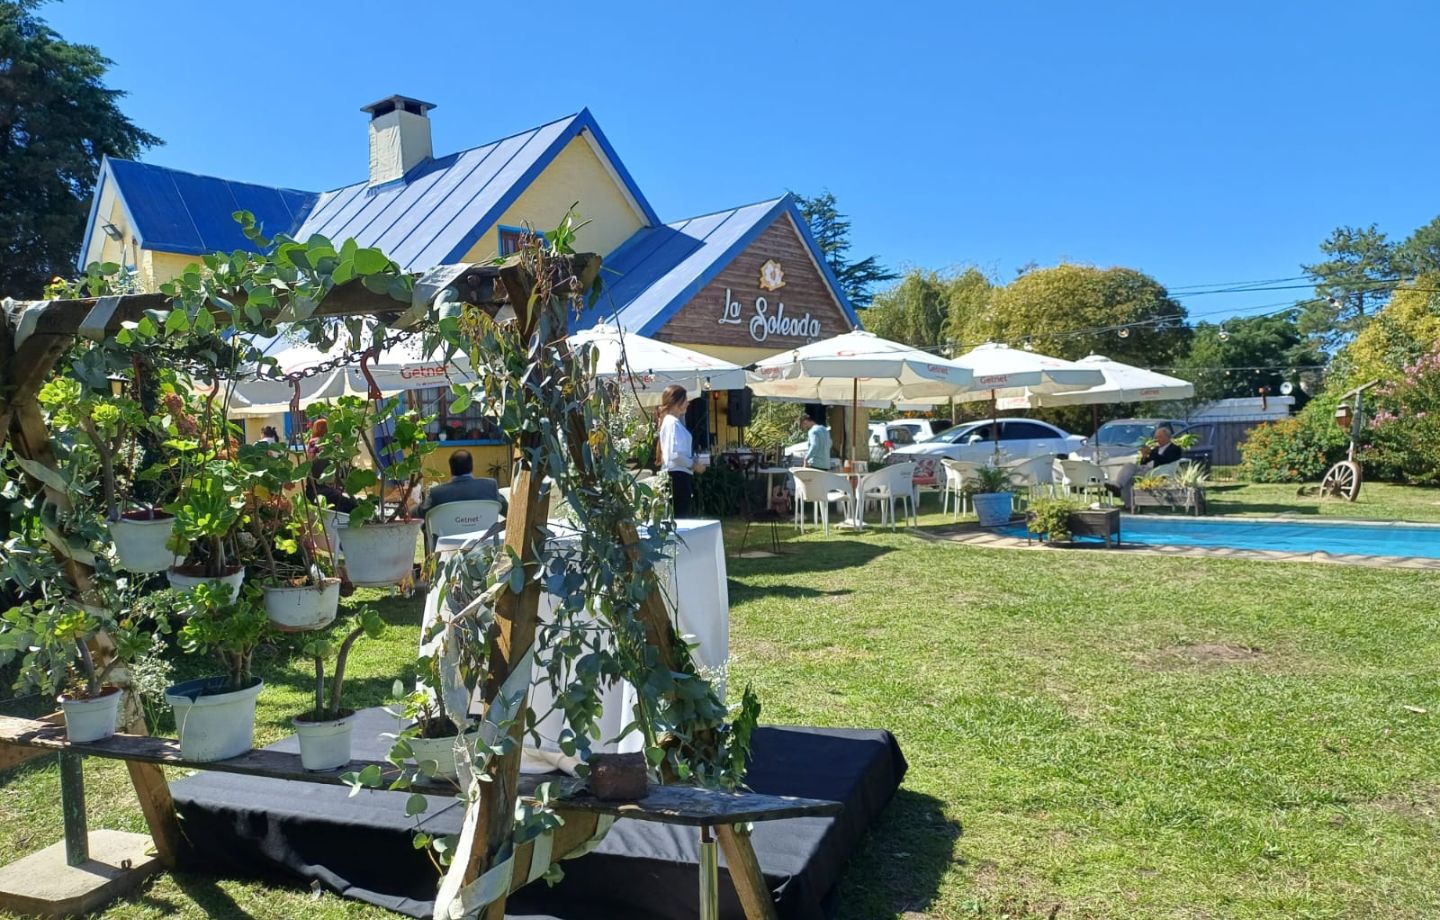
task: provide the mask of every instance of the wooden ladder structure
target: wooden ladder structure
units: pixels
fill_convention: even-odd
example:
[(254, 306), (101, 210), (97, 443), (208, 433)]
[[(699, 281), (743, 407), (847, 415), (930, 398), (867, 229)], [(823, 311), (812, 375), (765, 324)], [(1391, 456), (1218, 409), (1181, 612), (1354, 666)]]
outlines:
[[(6, 302), (0, 329), (0, 445), (7, 440), (57, 510), (71, 511), (70, 497), (57, 485), (58, 466), (36, 395), (56, 364), (80, 334), (104, 339), (151, 311), (169, 311), (169, 301), (160, 293), (28, 303)], [(717, 843), (723, 850), (748, 918), (773, 918), (774, 909), (747, 834), (735, 825), (805, 814), (832, 814), (839, 804), (663, 786), (638, 802), (615, 806), (577, 795), (553, 806), (569, 819), (550, 842), (549, 863), (577, 850), (594, 836), (603, 815), (686, 824), (701, 830), (702, 918), (709, 920), (715, 910)], [(0, 766), (48, 751), (59, 752), (67, 829), (67, 861), (84, 859), (83, 788), (80, 755), (124, 759), (162, 862), (172, 860), (179, 837), (162, 764), (319, 782), (335, 781), (326, 774), (306, 774), (293, 756), (258, 750), (223, 763), (189, 764), (180, 759), (174, 742), (131, 734), (88, 745), (69, 745), (52, 723), (5, 719), (0, 736)], [(588, 254), (529, 260), (522, 251), (493, 266), (441, 266), (417, 278), (415, 290), (429, 295), (440, 291), (495, 318), (503, 308), (513, 312), (525, 340), (563, 341), (572, 297), (591, 288), (600, 271), (600, 257)], [(547, 471), (524, 460), (513, 481), (504, 542), (526, 569), (525, 590), (500, 595), (489, 653), (490, 682), (482, 694), (487, 709), (535, 641), (540, 594), (539, 551), (545, 515), (539, 492)], [(516, 742), (507, 754), (491, 758), (479, 793), (469, 806), (452, 869), (462, 887), (472, 885), (508, 851), (516, 802), (527, 790), (519, 771), (523, 718), (509, 730)], [(335, 287), (314, 309), (313, 317), (372, 316), (400, 329), (428, 316), (430, 302), (402, 303), (353, 281)], [(639, 614), (661, 664), (679, 672), (690, 668), (659, 590), (651, 591)], [(55, 547), (74, 597), (89, 596), (95, 569), (85, 558)], [(563, 421), (572, 457), (582, 457), (587, 433), (578, 412)], [(507, 892), (492, 901), (456, 915), (503, 919)], [(521, 867), (520, 848), (516, 848), (514, 879), (536, 879), (545, 867)], [(635, 525), (618, 527), (617, 538), (631, 547), (639, 541)], [(518, 458), (530, 456), (535, 443), (515, 444)], [(543, 264), (544, 279), (531, 273), (534, 264)], [(128, 729), (144, 732), (132, 718)]]

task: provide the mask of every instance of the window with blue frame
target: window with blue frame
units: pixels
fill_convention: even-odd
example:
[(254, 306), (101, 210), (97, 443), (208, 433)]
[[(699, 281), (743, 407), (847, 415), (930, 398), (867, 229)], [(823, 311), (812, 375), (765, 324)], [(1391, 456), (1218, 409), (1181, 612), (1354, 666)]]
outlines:
[(544, 240), (544, 234), (538, 231), (530, 231), (520, 227), (514, 227), (501, 225), (497, 227), (499, 255), (504, 256), (518, 251), (524, 238), (528, 235), (536, 236)]
[(443, 440), (447, 442), (455, 441), (475, 443), (503, 443), (503, 436), (494, 421), (485, 417), (478, 404), (472, 403), (464, 412), (457, 414), (450, 413), (449, 408), (454, 399), (448, 387), (432, 387), (413, 391), (416, 407), (422, 416), (434, 417), (429, 431), (438, 438), (443, 435)]

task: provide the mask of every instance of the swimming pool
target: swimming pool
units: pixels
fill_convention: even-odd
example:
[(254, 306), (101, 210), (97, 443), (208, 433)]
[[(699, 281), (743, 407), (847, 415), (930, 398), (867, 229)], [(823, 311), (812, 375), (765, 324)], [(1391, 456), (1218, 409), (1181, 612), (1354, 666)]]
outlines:
[[(1290, 553), (1322, 552), (1340, 555), (1440, 558), (1440, 526), (1401, 523), (1317, 522), (1279, 520), (1203, 519), (1168, 516), (1146, 516), (1124, 515), (1121, 526), (1121, 540), (1126, 543), (1274, 551)], [(1009, 536), (1026, 537), (1025, 524), (1010, 524), (999, 531)], [(1088, 538), (1081, 538), (1083, 543), (1093, 542)]]

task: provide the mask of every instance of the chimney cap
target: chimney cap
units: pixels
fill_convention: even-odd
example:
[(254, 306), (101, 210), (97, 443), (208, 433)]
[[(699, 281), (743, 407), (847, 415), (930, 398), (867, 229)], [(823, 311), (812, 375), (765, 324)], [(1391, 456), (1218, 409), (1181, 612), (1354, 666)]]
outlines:
[(435, 108), (435, 104), (419, 100), (412, 97), (397, 94), (383, 98), (361, 108), (361, 111), (369, 113), (372, 120), (396, 110), (402, 110), (418, 115), (425, 116), (429, 110)]

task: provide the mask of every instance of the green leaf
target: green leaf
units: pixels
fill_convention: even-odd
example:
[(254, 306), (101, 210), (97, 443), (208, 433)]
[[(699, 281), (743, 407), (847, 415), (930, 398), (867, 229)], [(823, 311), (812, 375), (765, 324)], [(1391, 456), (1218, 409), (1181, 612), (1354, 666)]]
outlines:
[(413, 817), (423, 813), (428, 809), (428, 801), (424, 795), (416, 793), (409, 796), (406, 802), (405, 813), (407, 817)]
[(360, 248), (355, 251), (353, 257), (354, 271), (361, 275), (372, 275), (382, 272), (389, 264), (389, 260), (380, 250), (373, 248)]
[(196, 333), (205, 334), (212, 333), (216, 328), (216, 323), (212, 314), (208, 309), (202, 308), (197, 314), (193, 322), (192, 327)]
[(191, 325), (188, 317), (183, 309), (172, 309), (166, 319), (165, 324), (165, 330), (167, 334), (174, 335), (182, 334), (188, 331)]
[(140, 337), (145, 339), (154, 338), (158, 333), (158, 328), (154, 322), (147, 314), (141, 317), (136, 326), (136, 332)]

